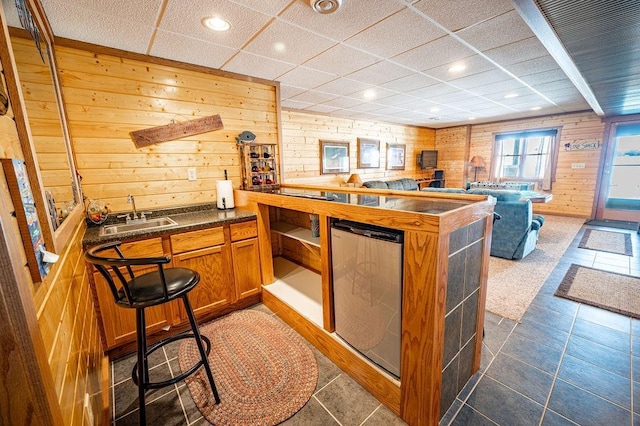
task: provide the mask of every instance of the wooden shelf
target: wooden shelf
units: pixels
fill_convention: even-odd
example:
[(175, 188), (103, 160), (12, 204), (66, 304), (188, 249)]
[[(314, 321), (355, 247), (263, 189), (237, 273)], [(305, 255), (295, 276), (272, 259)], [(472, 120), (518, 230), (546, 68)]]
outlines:
[(320, 248), (320, 237), (312, 237), (311, 230), (306, 228), (298, 227), (298, 226), (283, 222), (272, 222), (271, 225), (271, 230), (277, 233), (300, 241), (306, 244), (316, 247)]
[(274, 274), (276, 279), (272, 284), (264, 285), (263, 289), (267, 291), (322, 329), (323, 325), (322, 292), (321, 276), (314, 272), (287, 260), (281, 257), (276, 257), (274, 260)]

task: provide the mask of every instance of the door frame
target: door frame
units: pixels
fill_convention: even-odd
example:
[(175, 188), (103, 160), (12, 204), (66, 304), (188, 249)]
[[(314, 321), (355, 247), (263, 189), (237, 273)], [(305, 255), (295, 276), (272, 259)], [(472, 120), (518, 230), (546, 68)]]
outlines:
[(594, 198), (594, 209), (595, 219), (603, 219), (636, 222), (640, 221), (640, 211), (630, 210), (626, 210), (606, 209), (605, 204), (610, 183), (612, 162), (616, 144), (616, 132), (619, 124), (624, 124), (632, 122), (636, 122), (640, 123), (640, 114), (607, 118), (603, 119), (605, 126), (603, 134), (603, 143), (600, 161), (598, 179), (596, 187), (596, 195)]

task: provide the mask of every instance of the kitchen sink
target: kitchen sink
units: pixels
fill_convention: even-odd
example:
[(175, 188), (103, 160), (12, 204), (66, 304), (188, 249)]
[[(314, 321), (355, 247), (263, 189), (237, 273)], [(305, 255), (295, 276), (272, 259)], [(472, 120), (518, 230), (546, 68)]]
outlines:
[(133, 221), (125, 224), (104, 225), (100, 230), (100, 236), (116, 235), (121, 233), (145, 230), (152, 230), (160, 228), (172, 226), (177, 224), (175, 221), (168, 217), (160, 217), (143, 220)]

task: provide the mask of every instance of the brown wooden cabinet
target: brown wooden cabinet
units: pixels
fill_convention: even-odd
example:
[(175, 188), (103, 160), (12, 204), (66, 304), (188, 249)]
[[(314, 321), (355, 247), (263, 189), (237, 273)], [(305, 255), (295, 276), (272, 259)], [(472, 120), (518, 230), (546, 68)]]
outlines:
[(257, 236), (257, 226), (255, 221), (233, 224), (230, 226), (232, 258), (236, 295), (237, 300), (241, 300), (250, 296), (260, 293), (261, 289), (261, 274), (259, 252)]
[[(188, 268), (200, 273), (200, 282), (189, 294), (189, 299), (197, 319), (202, 322), (223, 314), (259, 301), (261, 289), (261, 273), (256, 220), (220, 225), (215, 227), (154, 238), (123, 243), (122, 249), (125, 256), (138, 257), (172, 256), (172, 261), (168, 266)], [(103, 328), (106, 347), (110, 350), (128, 343), (135, 342), (136, 333), (135, 310), (122, 308), (115, 304), (112, 293), (104, 277), (92, 267), (89, 267), (90, 277), (92, 281)], [(181, 328), (188, 320), (182, 302), (173, 302), (145, 309), (148, 335), (157, 334), (175, 327)], [(147, 267), (140, 267), (135, 271), (143, 273), (154, 269)]]
[[(230, 244), (224, 235), (224, 228), (220, 227), (172, 235), (171, 240), (174, 266), (192, 269), (200, 274), (200, 282), (189, 294), (189, 299), (196, 317), (200, 317), (214, 309), (233, 303), (235, 295), (231, 267), (231, 261)], [(184, 307), (180, 304), (180, 321), (186, 321), (187, 319)]]
[[(98, 272), (94, 270), (92, 275), (96, 294), (102, 319), (105, 340), (108, 348), (119, 346), (123, 344), (135, 341), (136, 329), (136, 320), (135, 309), (121, 307), (116, 304), (113, 295), (105, 278)], [(164, 255), (161, 237), (152, 239), (123, 243), (121, 247), (123, 252), (128, 256), (141, 256), (151, 257)], [(171, 324), (170, 318), (172, 317), (171, 305), (166, 304), (146, 309), (145, 314), (148, 334), (156, 333)], [(156, 267), (133, 267), (135, 273), (143, 273), (152, 271)], [(126, 270), (122, 272), (126, 275)]]

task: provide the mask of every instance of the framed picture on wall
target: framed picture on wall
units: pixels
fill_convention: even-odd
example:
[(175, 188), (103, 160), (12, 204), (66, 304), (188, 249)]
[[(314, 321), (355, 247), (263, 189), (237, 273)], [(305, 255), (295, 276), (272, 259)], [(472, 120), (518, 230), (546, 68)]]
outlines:
[(387, 153), (387, 170), (405, 170), (405, 155), (406, 145), (402, 144), (388, 144)]
[(349, 142), (328, 141), (322, 140), (320, 141), (321, 157), (321, 174), (336, 174), (349, 173), (350, 169), (349, 160)]
[(358, 168), (380, 168), (380, 141), (372, 139), (358, 138)]

